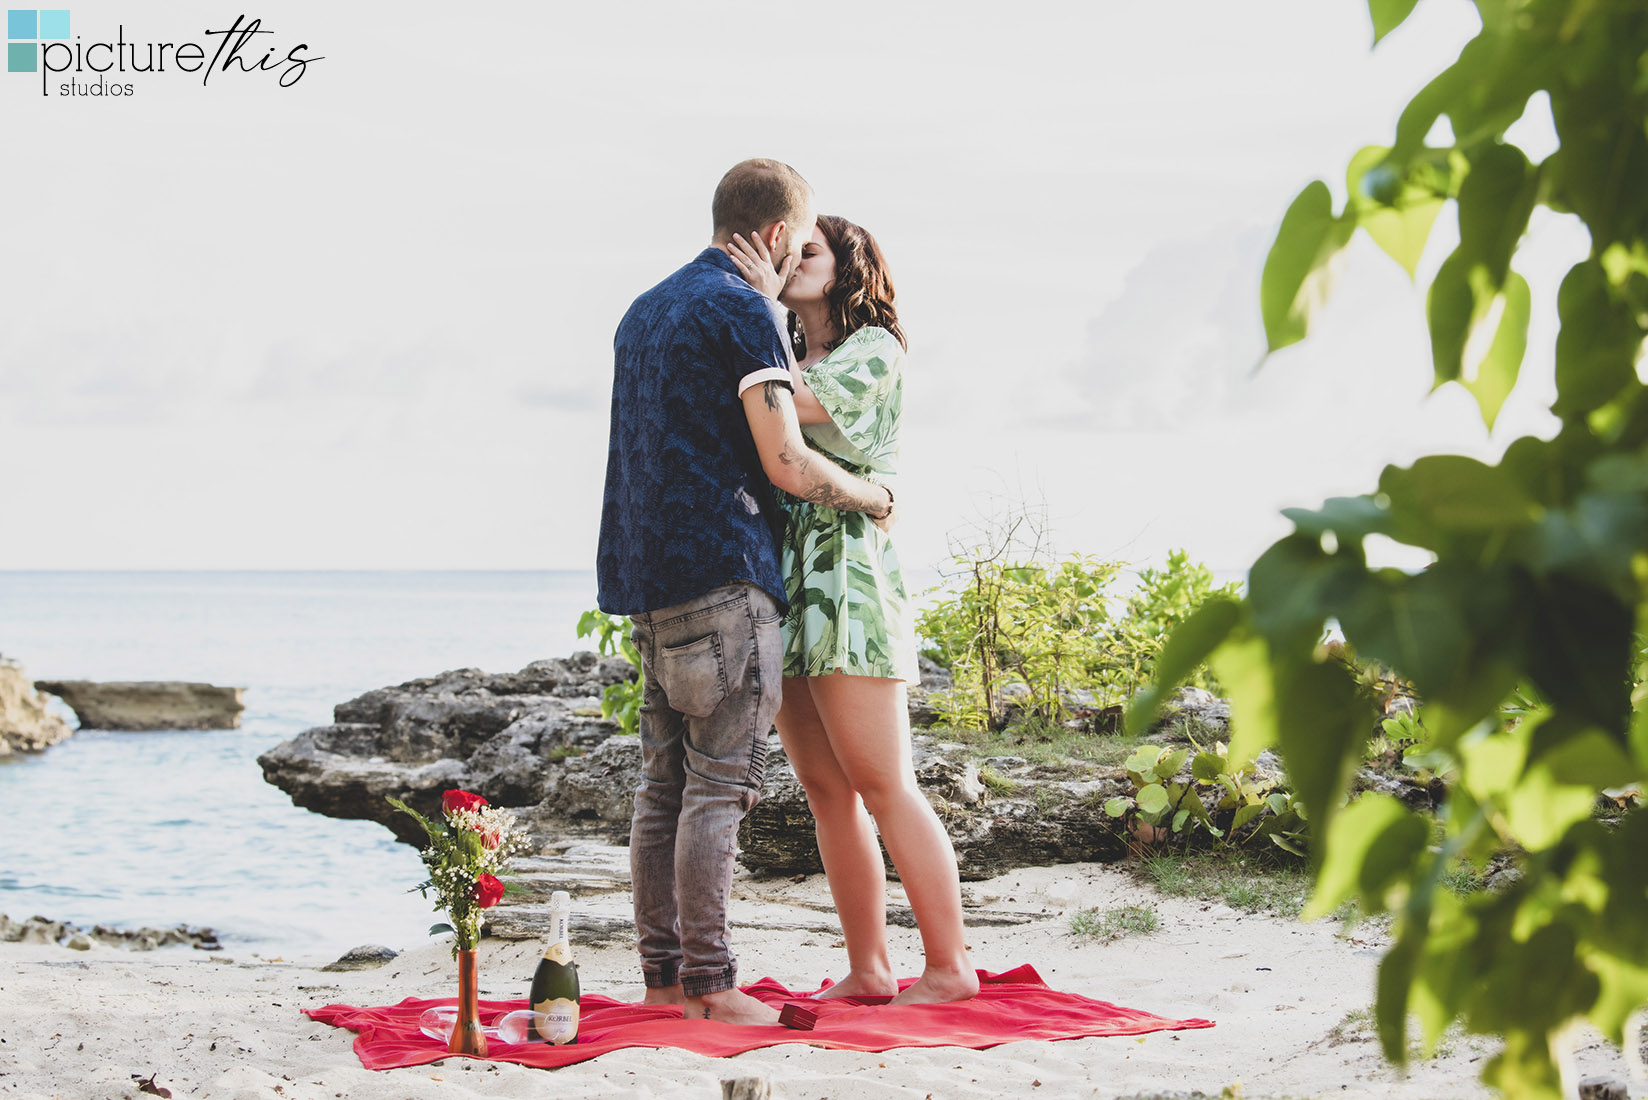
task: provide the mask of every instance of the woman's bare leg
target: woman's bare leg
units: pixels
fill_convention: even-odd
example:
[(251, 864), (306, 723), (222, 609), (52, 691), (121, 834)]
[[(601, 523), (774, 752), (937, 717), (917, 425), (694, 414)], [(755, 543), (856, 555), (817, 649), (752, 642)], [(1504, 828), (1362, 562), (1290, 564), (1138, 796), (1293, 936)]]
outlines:
[(934, 810), (916, 784), (913, 771), (905, 683), (901, 680), (842, 675), (809, 678), (807, 684), (839, 768), (872, 815), (908, 895), (922, 938), (926, 958), (923, 976), (893, 1003), (925, 1003), (964, 1000), (977, 994), (978, 980), (966, 949), (957, 865), (952, 844)]
[(892, 996), (898, 992), (886, 944), (886, 874), (874, 826), (861, 800), (843, 774), (815, 708), (808, 678), (786, 678), (783, 682), (783, 702), (775, 722), (787, 755), (805, 789), (815, 820), (818, 845), (843, 932), (849, 959), (849, 973), (820, 996)]

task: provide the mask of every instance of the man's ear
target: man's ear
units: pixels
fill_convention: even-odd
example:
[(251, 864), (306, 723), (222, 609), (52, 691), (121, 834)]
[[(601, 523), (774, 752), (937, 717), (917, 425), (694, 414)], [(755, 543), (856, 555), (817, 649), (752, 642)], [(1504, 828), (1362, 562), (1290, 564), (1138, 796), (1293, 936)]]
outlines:
[(777, 252), (777, 243), (787, 227), (787, 223), (783, 221), (778, 221), (769, 226), (763, 235), (764, 240), (769, 252)]

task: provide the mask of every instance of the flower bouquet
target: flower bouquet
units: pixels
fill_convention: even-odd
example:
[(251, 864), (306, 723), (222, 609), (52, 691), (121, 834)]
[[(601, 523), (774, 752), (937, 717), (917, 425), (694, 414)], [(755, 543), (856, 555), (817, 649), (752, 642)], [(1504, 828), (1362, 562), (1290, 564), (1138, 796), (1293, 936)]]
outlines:
[(459, 962), (460, 1005), (448, 1049), (455, 1053), (485, 1054), (486, 1042), (478, 1021), (475, 960), (482, 911), (498, 903), (507, 889), (498, 876), (509, 856), (524, 846), (524, 835), (507, 812), (491, 806), (483, 796), (456, 789), (445, 791), (442, 800), (442, 821), (432, 821), (397, 798), (386, 799), (396, 809), (414, 818), (424, 829), (429, 841), (420, 854), (431, 877), (414, 887), (427, 898), (433, 889), (437, 908), (445, 912), (449, 921), (430, 927), (431, 936), (449, 932), (454, 934), (454, 955)]

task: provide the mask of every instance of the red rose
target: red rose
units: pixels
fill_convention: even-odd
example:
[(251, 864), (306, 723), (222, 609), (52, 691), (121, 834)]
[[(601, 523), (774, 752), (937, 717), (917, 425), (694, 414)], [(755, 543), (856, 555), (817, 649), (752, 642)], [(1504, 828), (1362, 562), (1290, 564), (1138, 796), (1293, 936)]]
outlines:
[(494, 826), (478, 830), (483, 846), (488, 849), (496, 849), (501, 841), (500, 829)]
[(444, 792), (442, 803), (443, 813), (449, 816), (457, 811), (476, 811), (488, 805), (488, 801), (484, 797), (465, 791), (454, 789), (450, 789)]
[(495, 876), (483, 873), (479, 876), (473, 893), (474, 899), (481, 909), (489, 908), (497, 904), (504, 894), (505, 890), (504, 884)]

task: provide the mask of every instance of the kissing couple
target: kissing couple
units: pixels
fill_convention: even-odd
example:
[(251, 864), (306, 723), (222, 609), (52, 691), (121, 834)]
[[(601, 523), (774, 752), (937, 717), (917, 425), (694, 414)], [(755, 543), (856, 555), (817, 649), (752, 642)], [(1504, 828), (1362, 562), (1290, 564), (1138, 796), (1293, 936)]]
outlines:
[[(919, 679), (911, 609), (891, 536), (906, 349), (885, 257), (870, 232), (843, 218), (815, 213), (812, 187), (792, 168), (775, 160), (751, 159), (731, 167), (714, 191), (710, 247), (634, 301), (615, 333), (611, 428), (597, 566), (600, 609), (629, 617), (643, 666), (642, 781), (636, 792), (630, 844), (635, 921), (648, 1004), (681, 1004), (684, 1016), (742, 1024), (777, 1024), (779, 1012), (739, 990), (726, 921), (739, 824), (759, 798), (774, 724), (815, 817), (817, 842), (847, 946), (849, 973), (819, 996), (889, 998), (895, 1003), (948, 1002), (974, 997), (979, 983), (966, 949), (956, 860), (949, 838), (914, 777), (905, 684)], [(900, 992), (886, 938), (886, 880), (877, 830), (907, 893), (926, 953), (922, 976)]]

